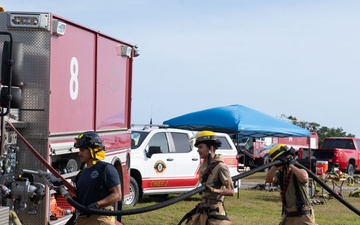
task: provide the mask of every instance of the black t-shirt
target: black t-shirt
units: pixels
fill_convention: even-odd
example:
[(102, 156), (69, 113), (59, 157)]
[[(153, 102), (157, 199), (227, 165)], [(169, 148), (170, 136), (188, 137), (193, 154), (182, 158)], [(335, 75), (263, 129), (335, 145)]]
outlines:
[[(117, 171), (113, 165), (109, 164), (107, 165), (103, 173), (103, 180), (99, 177), (100, 171), (103, 167), (102, 162), (98, 163), (93, 166), (89, 168), (85, 168), (79, 175), (76, 185), (77, 191), (77, 196), (80, 204), (86, 206), (92, 203), (100, 200), (104, 198), (110, 194), (109, 189), (110, 189), (120, 184), (120, 179)], [(99, 195), (99, 187), (102, 186), (98, 183), (103, 181), (103, 183), (101, 191), (101, 195)]]

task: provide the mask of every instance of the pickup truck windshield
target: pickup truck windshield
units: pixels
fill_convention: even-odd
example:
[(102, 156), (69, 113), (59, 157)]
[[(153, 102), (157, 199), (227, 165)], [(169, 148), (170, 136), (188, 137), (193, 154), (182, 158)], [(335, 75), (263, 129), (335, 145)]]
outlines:
[(349, 149), (356, 149), (354, 145), (354, 144), (353, 140), (343, 139), (325, 139), (323, 143), (322, 148), (332, 148)]

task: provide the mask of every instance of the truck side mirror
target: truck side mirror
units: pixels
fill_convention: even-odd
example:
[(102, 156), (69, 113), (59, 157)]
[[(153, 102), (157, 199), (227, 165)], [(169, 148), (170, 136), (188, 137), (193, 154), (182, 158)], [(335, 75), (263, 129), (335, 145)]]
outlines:
[(152, 158), (150, 157), (154, 154), (157, 154), (162, 153), (161, 148), (160, 146), (150, 146), (148, 152), (146, 154), (147, 157), (150, 158)]

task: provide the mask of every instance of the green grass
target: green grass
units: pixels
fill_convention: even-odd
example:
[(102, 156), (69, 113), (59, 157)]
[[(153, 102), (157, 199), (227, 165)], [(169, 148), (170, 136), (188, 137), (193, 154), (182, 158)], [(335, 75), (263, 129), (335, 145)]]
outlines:
[[(280, 222), (281, 206), (280, 195), (278, 191), (269, 192), (265, 191), (240, 188), (240, 196), (238, 199), (236, 194), (232, 197), (226, 197), (225, 202), (225, 206), (227, 210), (228, 216), (234, 225), (240, 224), (245, 225), (276, 225)], [(123, 225), (151, 225), (155, 224), (176, 225), (184, 215), (194, 207), (200, 200), (199, 194), (188, 199), (158, 210), (140, 214), (125, 216), (121, 217)], [(314, 205), (316, 222), (320, 225), (325, 225), (329, 224), (336, 225), (351, 225), (356, 224), (360, 217), (334, 198), (328, 200), (322, 205)], [(344, 199), (358, 209), (360, 209), (360, 198), (352, 197), (348, 197), (350, 191), (360, 186), (357, 184), (350, 190), (343, 190)], [(147, 197), (142, 200), (134, 207), (125, 206), (124, 209), (130, 209), (139, 208), (152, 205), (158, 203)], [(247, 181), (263, 183), (264, 179), (265, 173), (256, 173), (249, 177), (241, 180), (244, 182)], [(178, 196), (173, 195), (168, 198)]]

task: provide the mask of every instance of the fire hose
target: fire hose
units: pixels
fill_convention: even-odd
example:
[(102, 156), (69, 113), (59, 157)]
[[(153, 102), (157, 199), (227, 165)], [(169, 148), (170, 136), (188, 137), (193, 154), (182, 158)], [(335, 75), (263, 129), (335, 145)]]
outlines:
[(31, 145), (20, 133), (9, 120), (5, 122), (14, 130), (24, 143), (41, 163), (54, 175), (58, 178), (60, 178), (63, 183), (68, 189), (71, 194), (75, 195), (75, 191), (74, 187), (53, 168)]
[[(76, 209), (85, 213), (99, 215), (115, 216), (128, 215), (138, 214), (147, 212), (163, 208), (181, 201), (201, 192), (205, 191), (206, 187), (205, 186), (201, 186), (191, 191), (176, 197), (157, 204), (145, 207), (135, 209), (110, 211), (90, 209), (82, 205), (77, 202), (72, 198), (71, 194), (75, 194), (74, 187), (55, 170), (27, 141), (16, 129), (9, 121), (7, 121), (8, 125), (14, 130), (29, 148), (31, 151), (41, 162), (50, 172), (53, 175), (57, 178), (62, 180), (61, 181), (64, 185), (57, 187), (51, 184), (49, 186), (53, 188), (63, 196), (69, 204), (76, 208)], [(304, 166), (297, 162), (294, 165), (307, 171), (310, 177), (311, 177), (321, 186), (339, 201), (348, 208), (358, 215), (360, 215), (360, 211), (352, 205), (344, 200), (344, 199), (335, 192), (326, 184), (308, 169)], [(251, 175), (255, 173), (263, 170), (272, 166), (277, 166), (284, 165), (284, 162), (280, 160), (276, 160), (269, 163), (258, 167), (249, 171), (247, 171), (232, 177), (232, 181), (236, 181)], [(209, 183), (208, 186), (213, 187), (220, 184), (219, 182)], [(43, 174), (49, 174), (44, 172)], [(32, 172), (27, 170), (27, 172)]]
[[(73, 199), (70, 194), (65, 187), (55, 187), (55, 189), (65, 198), (67, 202), (78, 210), (89, 214), (102, 215), (113, 216), (130, 215), (143, 213), (156, 210), (162, 208), (163, 208), (181, 201), (201, 192), (205, 191), (206, 187), (205, 186), (201, 186), (193, 190), (171, 199), (165, 201), (160, 203), (145, 207), (135, 209), (110, 211), (90, 209), (80, 204)], [(275, 161), (265, 165), (260, 166), (254, 169), (237, 175), (231, 178), (235, 181), (248, 176), (252, 174), (263, 170), (269, 167), (283, 164), (283, 162), (279, 160)], [(24, 170), (24, 172), (36, 174), (40, 175), (47, 174), (44, 172), (38, 171)], [(207, 185), (213, 187), (221, 183), (215, 182)]]
[[(165, 201), (160, 203), (145, 207), (135, 209), (116, 211), (109, 211), (89, 209), (85, 206), (78, 203), (64, 190), (60, 190), (60, 192), (64, 197), (68, 203), (77, 209), (81, 211), (89, 214), (104, 215), (112, 216), (129, 215), (143, 213), (159, 209), (174, 204), (178, 202), (186, 199), (205, 190), (206, 188), (205, 186), (201, 186), (191, 191), (171, 199)], [(301, 168), (306, 170), (311, 177), (343, 204), (351, 210), (360, 216), (360, 211), (351, 204), (347, 202), (320, 179), (314, 174), (305, 167), (297, 162), (296, 161), (295, 165)], [(247, 171), (232, 177), (232, 180), (235, 181), (253, 174), (257, 172), (261, 171), (272, 166), (279, 166), (284, 164), (284, 162), (280, 160), (277, 160), (258, 167), (249, 171)], [(211, 187), (218, 185), (220, 182), (215, 182), (213, 183), (207, 185)]]
[(308, 173), (310, 177), (311, 177), (327, 191), (345, 206), (351, 210), (358, 215), (360, 215), (360, 213), (359, 209), (358, 209), (346, 201), (339, 195), (335, 192), (318, 177), (309, 170), (309, 169), (297, 162), (296, 161), (295, 166), (296, 166), (300, 168), (305, 169)]

